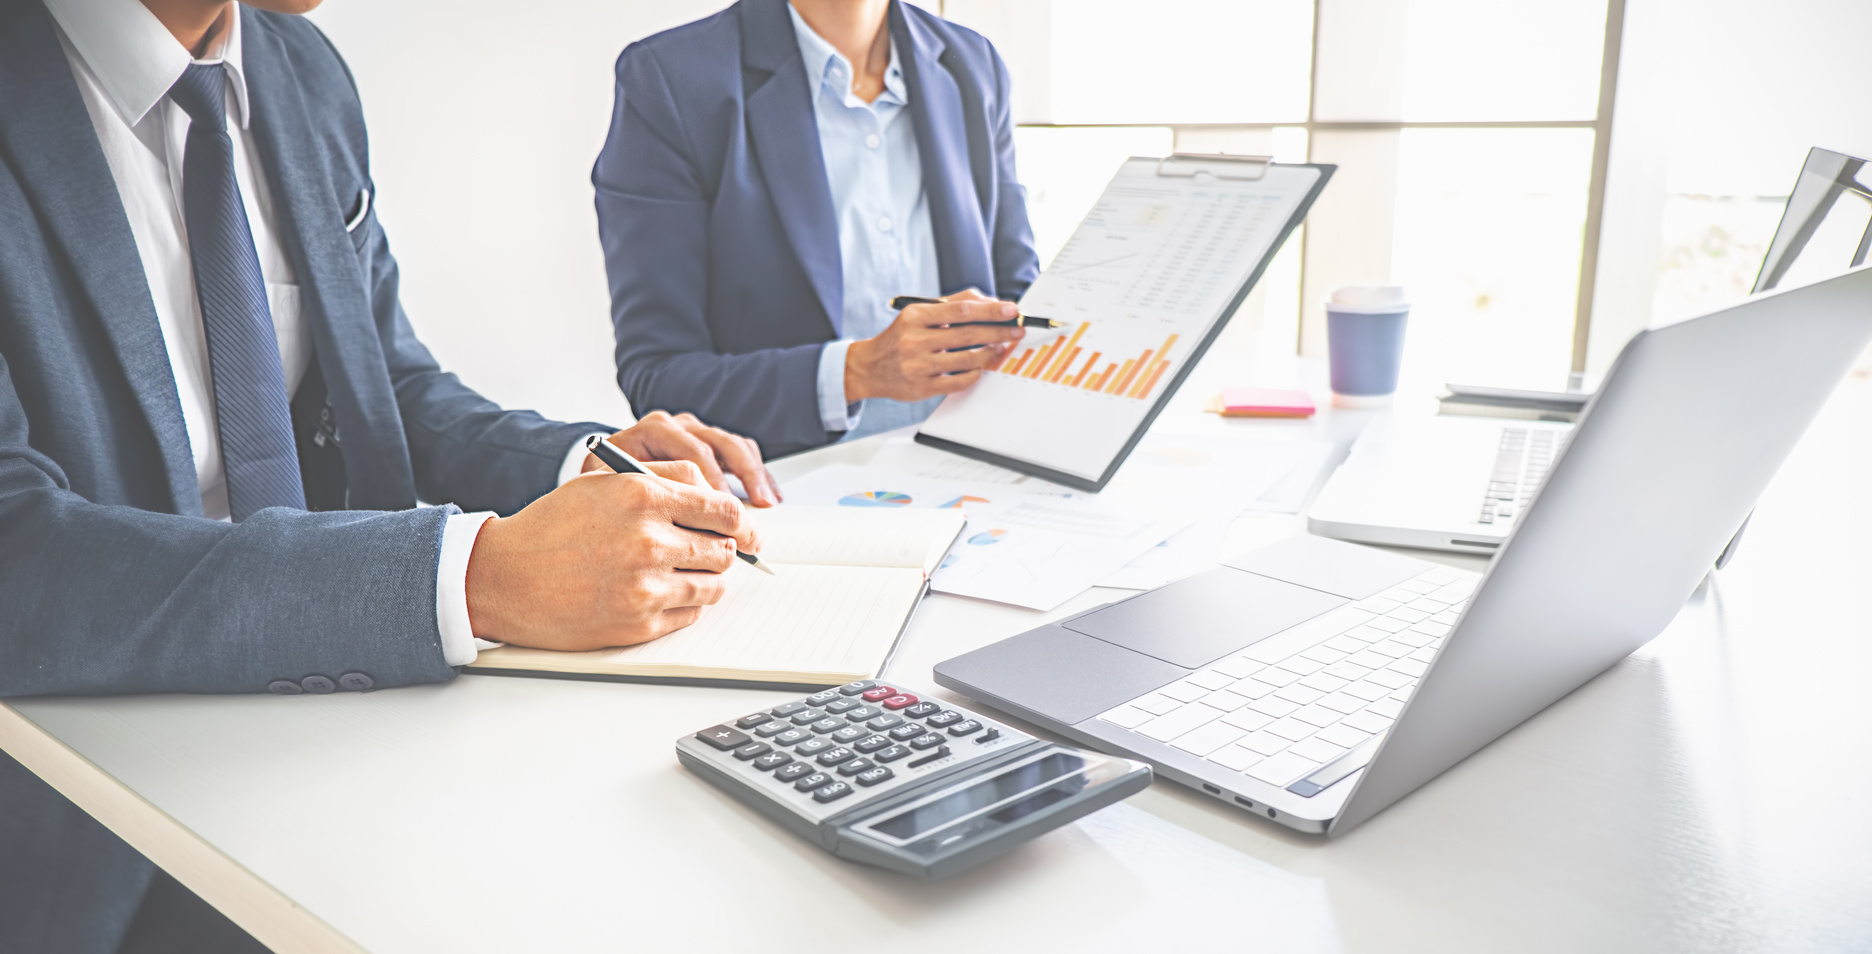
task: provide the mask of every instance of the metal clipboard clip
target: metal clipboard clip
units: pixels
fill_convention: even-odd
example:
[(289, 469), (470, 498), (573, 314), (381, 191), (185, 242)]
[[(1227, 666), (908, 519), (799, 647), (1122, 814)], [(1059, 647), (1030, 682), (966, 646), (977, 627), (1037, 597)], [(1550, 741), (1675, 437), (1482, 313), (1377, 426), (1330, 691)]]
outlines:
[(1158, 161), (1156, 174), (1161, 177), (1174, 177), (1193, 178), (1202, 173), (1219, 179), (1253, 181), (1262, 179), (1273, 161), (1271, 156), (1250, 156), (1223, 154), (1174, 153)]

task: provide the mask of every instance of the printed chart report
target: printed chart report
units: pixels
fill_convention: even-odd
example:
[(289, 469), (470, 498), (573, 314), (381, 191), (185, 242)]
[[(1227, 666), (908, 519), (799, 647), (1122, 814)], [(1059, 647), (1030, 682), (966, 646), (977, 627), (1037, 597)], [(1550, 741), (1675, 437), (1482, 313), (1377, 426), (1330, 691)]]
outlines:
[(1182, 371), (1207, 343), (1210, 332), (1245, 297), (1249, 280), (1270, 256), (1322, 182), (1320, 167), (1270, 165), (1263, 177), (1253, 180), (1159, 174), (1157, 159), (1127, 160), (1060, 254), (1020, 301), (1022, 311), (1068, 323), (1056, 332), (1030, 336), (969, 390), (947, 398), (920, 430), (920, 434), (1091, 481), (1101, 480)]

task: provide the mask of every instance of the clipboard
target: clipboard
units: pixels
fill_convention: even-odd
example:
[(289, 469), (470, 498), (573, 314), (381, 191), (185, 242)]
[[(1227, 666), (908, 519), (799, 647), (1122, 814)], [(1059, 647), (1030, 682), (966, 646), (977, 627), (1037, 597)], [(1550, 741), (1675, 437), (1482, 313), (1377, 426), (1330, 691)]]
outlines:
[(1231, 318), (1337, 169), (1333, 164), (1277, 164), (1268, 157), (1175, 153), (1164, 157), (1133, 157), (1125, 162), (1068, 243), (1020, 301), (1022, 311), (1067, 322), (1059, 331), (1028, 338), (967, 391), (947, 397), (914, 436), (920, 443), (1090, 493), (1106, 486)]

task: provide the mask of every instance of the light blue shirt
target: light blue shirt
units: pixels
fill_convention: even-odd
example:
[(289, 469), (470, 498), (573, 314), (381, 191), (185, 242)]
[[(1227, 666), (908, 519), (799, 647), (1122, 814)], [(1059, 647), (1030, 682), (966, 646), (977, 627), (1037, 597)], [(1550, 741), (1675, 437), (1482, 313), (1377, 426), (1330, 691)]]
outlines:
[(827, 431), (845, 431), (848, 439), (920, 422), (934, 409), (940, 398), (910, 404), (880, 398), (848, 403), (843, 389), (846, 354), (851, 342), (881, 334), (897, 316), (887, 302), (896, 295), (938, 296), (940, 281), (936, 250), (913, 123), (906, 112), (909, 94), (893, 38), (883, 92), (870, 104), (851, 93), (853, 65), (787, 4), (808, 76), (819, 76), (812, 102), (838, 230), (843, 284), (842, 338), (823, 347), (818, 368), (818, 394), (822, 420)]

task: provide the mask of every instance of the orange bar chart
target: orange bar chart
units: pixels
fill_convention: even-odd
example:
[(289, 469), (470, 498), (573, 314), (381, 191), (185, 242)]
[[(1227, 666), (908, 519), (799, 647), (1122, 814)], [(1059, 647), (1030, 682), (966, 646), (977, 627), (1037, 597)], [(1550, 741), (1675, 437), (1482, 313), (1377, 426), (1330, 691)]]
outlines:
[(1021, 369), (1034, 354), (1033, 349), (1029, 348), (1023, 352), (1019, 358), (1001, 370), (1005, 373), (1010, 375), (1014, 375), (1019, 373)]
[[(1146, 352), (1139, 362), (1138, 369), (1138, 381), (1136, 386), (1124, 392), (1127, 397), (1142, 399), (1147, 397), (1168, 366), (1167, 355), (1178, 339), (1178, 334), (1170, 334), (1161, 347), (1154, 352), (1158, 360), (1153, 366), (1148, 363), (1153, 352)], [(1148, 372), (1144, 371), (1148, 365)]]
[(1046, 379), (1049, 383), (1059, 383), (1065, 373), (1070, 369), (1072, 362), (1076, 360), (1082, 349), (1078, 347), (1072, 347), (1070, 352), (1056, 362), (1053, 369)]
[(1129, 377), (1136, 359), (1127, 359), (1116, 371), (1116, 378), (1102, 390), (1108, 394), (1114, 393), (1121, 389), (1122, 385)]
[(1024, 370), (1022, 376), (1031, 379), (1037, 379), (1048, 365), (1056, 353), (1064, 343), (1065, 337), (1056, 337), (1052, 343), (1042, 350)]
[(1167, 361), (1160, 360), (1153, 366), (1149, 375), (1142, 379), (1128, 396), (1134, 398), (1143, 398), (1150, 393), (1168, 365)]
[(1079, 344), (1091, 325), (1086, 323), (1076, 327), (1070, 336), (1060, 335), (1038, 349), (1026, 348), (1017, 359), (1003, 361), (998, 370), (1002, 373), (1128, 399), (1148, 399), (1162, 381), (1170, 366), (1169, 354), (1179, 339), (1179, 334), (1170, 334), (1159, 347), (1145, 350), (1135, 358), (1106, 362), (1101, 370), (1095, 371), (1106, 354), (1105, 350), (1095, 350), (1080, 364), (1081, 355), (1092, 347)]
[(1119, 394), (1129, 396), (1128, 390), (1132, 382), (1140, 376), (1149, 365), (1150, 358), (1156, 353), (1155, 349), (1147, 350), (1137, 359), (1135, 359), (1128, 371), (1115, 382), (1110, 393)]
[(1064, 354), (1051, 362), (1043, 373), (1047, 382), (1056, 383), (1066, 368), (1079, 352), (1078, 343), (1090, 325), (1082, 323), (1074, 331), (1072, 335), (1061, 344), (1056, 345), (1050, 356)]

